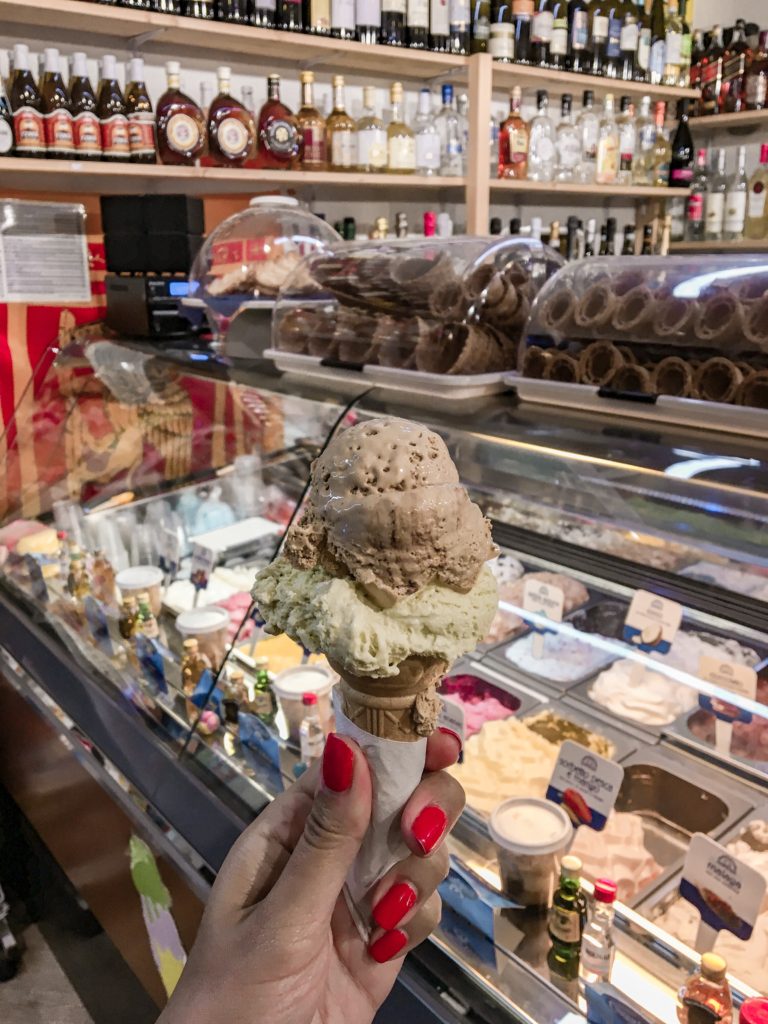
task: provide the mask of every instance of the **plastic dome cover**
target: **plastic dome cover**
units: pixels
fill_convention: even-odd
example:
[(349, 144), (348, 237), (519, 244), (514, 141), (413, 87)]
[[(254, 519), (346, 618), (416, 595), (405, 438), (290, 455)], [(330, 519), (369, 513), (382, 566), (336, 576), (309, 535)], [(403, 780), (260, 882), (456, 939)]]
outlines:
[(190, 297), (203, 300), (214, 330), (221, 334), (226, 327), (226, 322), (236, 314), (244, 303), (261, 300), (272, 301), (286, 280), (306, 256), (336, 245), (342, 240), (337, 232), (293, 196), (261, 196), (251, 200), (248, 208), (226, 219), (210, 233), (195, 259), (190, 278)]

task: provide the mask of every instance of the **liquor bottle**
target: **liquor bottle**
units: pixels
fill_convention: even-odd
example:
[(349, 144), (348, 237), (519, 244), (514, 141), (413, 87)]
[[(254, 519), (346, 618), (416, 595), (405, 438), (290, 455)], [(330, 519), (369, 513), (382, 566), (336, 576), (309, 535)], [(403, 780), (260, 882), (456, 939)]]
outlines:
[(379, 42), (379, 36), (381, 17), (381, 0), (355, 0), (356, 37), (359, 42), (367, 44), (375, 44)]
[(569, 69), (575, 72), (581, 72), (588, 71), (591, 65), (591, 55), (589, 45), (589, 10), (587, 0), (570, 0), (568, 8), (568, 58), (567, 65)]
[(512, 6), (512, 18), (515, 34), (514, 54), (516, 63), (528, 64), (532, 63), (531, 52), (531, 31), (534, 8), (534, 0), (511, 0)]
[(555, 180), (559, 182), (571, 182), (575, 180), (576, 171), (581, 158), (581, 134), (573, 121), (572, 112), (572, 96), (567, 93), (561, 96), (561, 119), (557, 126), (555, 143), (556, 149), (556, 163)]
[(666, 102), (657, 100), (655, 107), (655, 138), (652, 157), (651, 184), (658, 187), (668, 187), (670, 173), (671, 151), (671, 146), (665, 130)]
[(437, 52), (448, 52), (449, 23), (448, 0), (429, 0), (430, 34), (430, 50)]
[(515, 236), (521, 234), (521, 223), (520, 218), (515, 217), (510, 219), (509, 228), (509, 232), (510, 236)]
[(87, 72), (86, 54), (82, 52), (73, 53), (72, 73), (69, 84), (70, 101), (73, 117), (73, 138), (78, 160), (99, 160), (101, 156), (101, 140), (99, 120), (96, 111), (96, 98)]
[(528, 180), (537, 181), (550, 181), (554, 178), (555, 164), (555, 127), (548, 113), (548, 94), (546, 90), (538, 90), (537, 95), (537, 114), (529, 124)]
[(615, 117), (614, 98), (609, 92), (604, 99), (603, 113), (599, 124), (596, 166), (596, 183), (611, 185), (617, 183), (620, 163), (619, 130)]
[(589, 218), (586, 223), (585, 234), (584, 257), (593, 257), (595, 254), (597, 223), (595, 218)]
[(603, 252), (601, 246), (601, 255), (606, 255), (611, 256), (615, 255), (615, 237), (617, 225), (616, 218), (610, 217), (606, 219), (605, 230), (605, 247)]
[(376, 115), (375, 88), (371, 86), (364, 86), (363, 91), (363, 113), (356, 125), (358, 170), (366, 172), (380, 172), (386, 169), (387, 161), (387, 134), (383, 121)]
[(14, 145), (13, 118), (9, 102), (6, 94), (5, 85), (1, 74), (0, 76), (0, 157), (12, 156), (14, 152)]
[(429, 47), (429, 0), (407, 0), (406, 7), (406, 27), (407, 45), (412, 48), (425, 49)]
[(565, 258), (570, 261), (574, 260), (579, 258), (579, 225), (580, 223), (579, 218), (573, 215), (568, 217), (565, 245)]
[(768, 108), (768, 31), (761, 31), (759, 39), (759, 46), (748, 69), (745, 86), (746, 108), (752, 110), (759, 110)]
[(510, 94), (510, 111), (508, 116), (501, 124), (499, 134), (498, 178), (524, 179), (527, 177), (527, 166), (529, 142), (529, 129), (520, 112), (522, 97), (520, 86), (514, 86)]
[(246, 710), (249, 698), (243, 671), (237, 668), (231, 668), (222, 682), (222, 702), (225, 722), (237, 726), (240, 709)]
[(650, 15), (646, 9), (645, 0), (637, 0), (638, 45), (635, 72), (635, 81), (645, 82), (649, 80), (650, 66), (651, 28)]
[(617, 893), (617, 884), (609, 879), (601, 878), (595, 882), (592, 902), (588, 912), (588, 918), (582, 935), (580, 953), (580, 981), (583, 986), (609, 981), (615, 952), (615, 942), (613, 937), (614, 903)]
[(308, 766), (322, 757), (325, 744), (325, 737), (317, 705), (317, 694), (311, 692), (303, 694), (302, 699), (304, 710), (304, 716), (300, 725), (300, 756), (303, 763)]
[(300, 32), (304, 31), (304, 24), (302, 0), (276, 0), (275, 22), (278, 29)]
[(131, 595), (127, 595), (123, 600), (118, 620), (118, 630), (121, 637), (125, 640), (129, 641), (133, 639), (138, 625), (138, 606), (135, 596)]
[(300, 142), (300, 161), (302, 170), (323, 170), (327, 167), (326, 128), (325, 120), (315, 106), (313, 94), (314, 84), (314, 73), (310, 71), (303, 71), (300, 76), (302, 95), (302, 102), (296, 118)]
[(241, 166), (253, 155), (256, 135), (256, 130), (252, 114), (243, 104), (232, 96), (230, 90), (231, 69), (227, 66), (220, 66), (217, 70), (218, 94), (211, 104), (208, 115), (207, 128), (208, 153), (214, 165), (234, 167)]
[(730, 988), (726, 977), (727, 965), (725, 959), (716, 953), (709, 952), (702, 955), (700, 968), (689, 978), (679, 994), (677, 1013), (680, 1024), (694, 1024), (698, 1021), (705, 1020), (714, 1024), (731, 1024), (733, 1013), (733, 1002)]
[(541, 217), (535, 216), (531, 218), (530, 229), (530, 236), (533, 241), (541, 241), (542, 237), (542, 221)]
[(686, 19), (686, 0), (679, 0), (679, 11), (682, 27), (681, 47), (680, 54), (680, 68), (678, 80), (678, 85), (685, 88), (689, 87), (692, 52), (692, 37), (691, 28)]
[(705, 240), (710, 241), (719, 241), (722, 237), (724, 226), (725, 202), (728, 189), (728, 179), (725, 172), (725, 165), (726, 153), (724, 148), (717, 150), (717, 161), (715, 171), (711, 178), (705, 201)]
[(26, 44), (16, 43), (13, 50), (13, 71), (10, 77), (8, 91), (8, 98), (12, 115), (16, 155), (22, 157), (46, 158), (45, 132), (42, 111), (42, 101), (29, 66), (29, 49)]
[(126, 89), (125, 99), (127, 112), (131, 161), (138, 163), (155, 163), (157, 158), (156, 153), (156, 130), (154, 113), (144, 81), (144, 61), (140, 58), (132, 58), (129, 63), (128, 70), (129, 83)]
[(355, 0), (331, 0), (331, 35), (336, 38), (351, 40), (355, 38)]
[(625, 6), (625, 15), (621, 28), (619, 45), (620, 53), (618, 69), (618, 77), (625, 81), (631, 81), (635, 79), (637, 68), (637, 54), (639, 42), (640, 26), (637, 15), (637, 8), (629, 1)]
[(183, 7), (182, 12), (185, 16), (210, 20), (214, 18), (214, 11), (213, 0), (183, 0)]
[(97, 96), (97, 106), (96, 110), (100, 123), (102, 159), (112, 161), (125, 161), (130, 159), (130, 144), (125, 102), (117, 79), (116, 60), (115, 55), (105, 54), (102, 61), (102, 74)]
[(608, 21), (608, 33), (606, 42), (603, 73), (606, 77), (613, 78), (621, 77), (621, 34), (624, 24), (626, 11), (624, 0), (611, 0), (606, 6)]
[(652, 156), (656, 132), (654, 121), (650, 114), (651, 97), (645, 96), (641, 98), (640, 111), (636, 121), (636, 143), (632, 174), (632, 184), (646, 185), (651, 183)]
[(264, 28), (274, 28), (276, 16), (276, 0), (253, 0), (251, 7), (251, 24), (257, 27)]
[(667, 0), (668, 4), (665, 37), (665, 63), (662, 81), (666, 85), (675, 86), (679, 83), (682, 57), (683, 24), (679, 14), (678, 5), (678, 0)]
[(380, 23), (380, 42), (385, 45), (404, 46), (406, 41), (406, 0), (381, 0)]
[(448, 42), (449, 52), (462, 55), (470, 54), (470, 9), (469, 0), (448, 0), (449, 28), (449, 37)]
[(306, 0), (303, 20), (306, 33), (317, 35), (331, 35), (331, 0)]
[(462, 176), (464, 172), (463, 163), (463, 142), (461, 126), (454, 102), (454, 95), (453, 86), (449, 83), (442, 85), (442, 107), (435, 118), (435, 126), (440, 138), (440, 173), (445, 176), (458, 177)]
[(768, 195), (768, 144), (762, 144), (760, 154), (760, 162), (749, 181), (749, 188), (747, 202), (747, 213), (745, 221), (744, 238), (756, 240), (765, 238), (768, 233), (768, 205), (765, 200)]
[(621, 255), (625, 256), (627, 255), (635, 255), (635, 233), (634, 226), (628, 224), (624, 229), (624, 237)]
[(137, 631), (150, 639), (157, 639), (159, 636), (159, 627), (155, 616), (151, 609), (149, 593), (145, 591), (139, 593), (137, 597), (138, 609)]
[(214, 10), (215, 18), (221, 21), (243, 24), (251, 24), (248, 0), (215, 0)]
[(699, 114), (704, 115), (715, 114), (719, 112), (719, 100), (722, 81), (723, 61), (722, 29), (719, 25), (715, 25), (712, 32), (710, 42), (700, 59), (698, 81), (701, 92), (701, 97), (699, 105)]
[(677, 242), (683, 241), (685, 237), (685, 218), (687, 202), (687, 198), (678, 198), (668, 200), (666, 208), (670, 216), (670, 241)]
[(738, 19), (731, 40), (723, 56), (722, 79), (719, 100), (719, 110), (724, 113), (735, 113), (746, 109), (746, 71), (752, 60), (752, 52), (745, 38), (745, 21)]
[(248, 702), (248, 710), (262, 721), (269, 725), (273, 723), (277, 712), (276, 699), (271, 686), (271, 681), (268, 670), (263, 666), (258, 669), (252, 685), (253, 696)]
[(671, 153), (669, 187), (687, 188), (690, 186), (693, 176), (694, 147), (688, 121), (688, 100), (679, 100), (677, 109), (678, 123), (672, 142)]
[(296, 119), (289, 109), (280, 99), (280, 75), (270, 74), (268, 78), (268, 96), (259, 113), (257, 128), (257, 149), (256, 164), (258, 168), (289, 169), (296, 164), (299, 151), (299, 137)]
[(203, 152), (206, 138), (206, 120), (199, 106), (180, 90), (180, 63), (175, 61), (166, 62), (167, 89), (158, 101), (156, 109), (158, 148), (161, 164), (177, 166), (192, 166)]
[(603, 0), (591, 0), (589, 8), (590, 18), (590, 40), (592, 55), (591, 67), (587, 70), (596, 75), (602, 75), (608, 36), (609, 22), (607, 11), (608, 4)]
[(441, 155), (441, 141), (432, 112), (432, 97), (431, 90), (427, 87), (420, 89), (417, 113), (414, 122), (416, 161), (416, 173), (427, 176), (434, 176), (440, 173)]
[(653, 0), (651, 8), (650, 21), (651, 34), (648, 79), (650, 83), (658, 85), (663, 81), (666, 58), (666, 28), (664, 14), (664, 5), (663, 0)]
[(549, 49), (549, 66), (558, 69), (566, 69), (568, 61), (568, 41), (569, 35), (568, 20), (569, 4), (568, 0), (553, 0), (552, 4), (553, 10), (553, 17), (552, 34)]
[(490, 0), (474, 0), (472, 10), (472, 17), (470, 51), (472, 53), (487, 52), (490, 34), (491, 8)]
[(583, 864), (578, 857), (569, 854), (562, 858), (559, 884), (552, 901), (547, 920), (548, 931), (552, 944), (552, 952), (555, 962), (561, 966), (568, 964), (578, 963), (586, 910), (585, 900), (581, 888), (580, 877)]
[(403, 122), (403, 88), (401, 82), (393, 82), (390, 91), (391, 119), (386, 131), (387, 139), (387, 168), (388, 173), (407, 174), (415, 173), (415, 138), (412, 129)]
[(531, 24), (531, 64), (545, 66), (549, 64), (550, 49), (554, 24), (554, 0), (535, 0), (535, 7)]
[(515, 55), (515, 26), (511, 14), (511, 7), (507, 0), (494, 0), (488, 50), (493, 60), (506, 63), (513, 63)]
[(699, 149), (697, 153), (695, 170), (686, 204), (686, 221), (685, 238), (690, 241), (703, 241), (705, 234), (705, 221), (704, 216), (706, 197), (709, 185), (709, 176), (707, 168), (707, 154), (705, 149)]
[(630, 97), (622, 96), (620, 103), (620, 114), (617, 120), (619, 132), (619, 170), (617, 180), (620, 185), (631, 185), (632, 181), (634, 159), (637, 141), (637, 132), (634, 105)]
[(582, 109), (577, 122), (581, 138), (581, 156), (577, 171), (577, 178), (580, 183), (588, 184), (595, 182), (597, 151), (597, 146), (599, 127), (599, 117), (593, 107), (594, 95), (593, 90), (584, 90)]
[(742, 146), (738, 148), (737, 169), (730, 179), (726, 196), (723, 231), (723, 239), (729, 241), (739, 240), (743, 237), (749, 188), (749, 184), (746, 172), (746, 147)]
[(561, 247), (561, 239), (560, 224), (559, 220), (555, 219), (550, 224), (550, 228), (546, 243), (552, 248), (559, 252)]
[(326, 123), (327, 138), (326, 143), (326, 151), (330, 159), (330, 166), (332, 171), (349, 171), (355, 169), (357, 160), (355, 122), (346, 111), (344, 77), (336, 74), (333, 78), (333, 109)]
[(41, 108), (43, 115), (47, 157), (70, 159), (75, 155), (73, 120), (69, 97), (60, 70), (59, 50), (55, 48), (46, 48), (44, 52), (45, 58), (45, 69), (40, 82)]

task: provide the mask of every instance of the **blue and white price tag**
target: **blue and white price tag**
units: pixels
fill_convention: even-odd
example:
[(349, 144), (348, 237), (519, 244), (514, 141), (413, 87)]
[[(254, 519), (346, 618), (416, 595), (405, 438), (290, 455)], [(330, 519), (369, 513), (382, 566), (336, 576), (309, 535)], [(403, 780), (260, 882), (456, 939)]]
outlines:
[(604, 829), (608, 818), (615, 804), (623, 780), (624, 770), (620, 765), (591, 751), (587, 748), (568, 739), (561, 745), (557, 761), (545, 797), (564, 807), (576, 827), (583, 824), (596, 831)]
[[(756, 669), (739, 663), (724, 661), (708, 655), (702, 655), (699, 661), (698, 674), (699, 678), (720, 688), (754, 701), (756, 697), (758, 679)], [(752, 713), (717, 697), (699, 694), (699, 706), (715, 716), (715, 748), (722, 753), (730, 753), (733, 725), (737, 721), (747, 723), (753, 719)]]
[(194, 544), (192, 552), (192, 559), (190, 573), (190, 579), (197, 593), (206, 588), (211, 574), (218, 560), (218, 553), (200, 544)]
[[(564, 610), (565, 597), (562, 589), (537, 579), (525, 579), (523, 586), (523, 609), (536, 615), (550, 620), (554, 623), (562, 622)], [(532, 643), (532, 652), (535, 657), (542, 657), (544, 653), (544, 638), (547, 633), (552, 633), (556, 631), (539, 622), (531, 621), (530, 625), (534, 632)]]
[(682, 606), (676, 602), (644, 590), (637, 590), (634, 595), (625, 622), (623, 636), (625, 640), (645, 653), (655, 652), (662, 654), (668, 653), (682, 620)]

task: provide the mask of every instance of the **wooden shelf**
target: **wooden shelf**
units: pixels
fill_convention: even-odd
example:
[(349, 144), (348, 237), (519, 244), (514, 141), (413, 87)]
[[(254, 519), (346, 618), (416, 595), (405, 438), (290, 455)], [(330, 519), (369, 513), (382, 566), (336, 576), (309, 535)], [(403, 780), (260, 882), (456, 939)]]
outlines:
[(43, 160), (11, 157), (0, 159), (0, 180), (6, 189), (68, 193), (94, 192), (98, 194), (170, 193), (182, 190), (188, 194), (251, 194), (272, 186), (294, 191), (310, 190), (319, 186), (325, 191), (339, 189), (390, 191), (400, 194), (410, 192), (453, 192), (452, 199), (463, 198), (465, 183), (464, 178), (332, 172), (314, 172), (235, 169), (212, 167), (175, 167), (160, 165), (133, 165), (129, 163), (87, 162), (58, 160)]
[(28, 38), (31, 29), (55, 34), (56, 39), (95, 49), (119, 46), (130, 49), (134, 44), (146, 53), (157, 52), (176, 56), (187, 50), (208, 58), (218, 57), (232, 60), (261, 57), (278, 67), (288, 65), (294, 68), (326, 68), (330, 71), (351, 71), (388, 79), (425, 80), (449, 76), (465, 68), (469, 59), (461, 56), (379, 45), (368, 46), (352, 41), (163, 14), (74, 0), (0, 0), (0, 21), (5, 35), (14, 38)]
[(708, 133), (723, 131), (731, 132), (735, 134), (749, 134), (752, 130), (762, 127), (768, 127), (768, 109), (763, 110), (747, 111), (737, 113), (710, 115), (699, 117), (692, 117), (689, 122), (690, 129), (695, 133), (700, 129), (704, 130)]
[(626, 186), (533, 181), (510, 179), (502, 179), (490, 181), (491, 192), (513, 192), (544, 195), (555, 199), (559, 196), (576, 196), (600, 202), (613, 198), (625, 200), (651, 198), (663, 200), (671, 198), (683, 198), (688, 190), (672, 189), (649, 186)]
[(532, 66), (493, 62), (493, 88), (507, 90), (517, 85), (524, 89), (546, 89), (563, 92), (569, 91), (579, 98), (583, 90), (590, 89), (599, 97), (612, 92), (617, 100), (621, 95), (638, 96), (649, 95), (656, 99), (676, 100), (698, 98), (699, 92), (693, 89), (649, 84)]
[(670, 246), (670, 253), (711, 253), (715, 254), (736, 253), (762, 253), (768, 251), (768, 239), (758, 240), (743, 239), (738, 241), (694, 241), (672, 242)]

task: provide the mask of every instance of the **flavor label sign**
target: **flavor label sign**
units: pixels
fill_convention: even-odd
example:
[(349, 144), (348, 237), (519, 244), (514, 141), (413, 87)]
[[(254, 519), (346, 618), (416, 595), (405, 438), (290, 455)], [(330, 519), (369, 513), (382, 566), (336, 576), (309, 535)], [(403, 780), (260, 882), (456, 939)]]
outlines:
[(615, 804), (624, 774), (623, 768), (614, 762), (597, 754), (571, 740), (567, 740), (561, 746), (556, 764), (548, 786), (546, 797), (564, 808), (571, 818), (575, 826), (585, 825), (596, 831), (604, 829), (609, 815)]
[[(527, 611), (547, 618), (558, 623), (562, 621), (564, 608), (564, 592), (558, 587), (536, 580), (524, 580), (523, 595), (523, 608)], [(540, 632), (555, 632), (542, 625), (532, 624), (532, 628)]]
[[(728, 691), (751, 700), (755, 700), (757, 691), (757, 672), (751, 667), (732, 662), (724, 662), (711, 656), (704, 655), (700, 657), (698, 674), (701, 679)], [(749, 723), (752, 719), (752, 713), (712, 696), (699, 694), (699, 706), (714, 714), (719, 721), (730, 722), (740, 721)]]
[(661, 597), (645, 590), (637, 590), (634, 595), (625, 622), (623, 634), (624, 639), (644, 652), (668, 653), (682, 620), (682, 606), (676, 602)]
[(466, 736), (466, 728), (464, 708), (460, 702), (448, 699), (443, 696), (441, 709), (439, 713), (437, 722), (438, 726), (449, 729), (455, 733), (460, 737), (462, 746), (462, 751), (459, 758), (459, 763), (463, 763), (463, 748)]
[(218, 556), (216, 552), (200, 544), (195, 544), (193, 548), (190, 575), (190, 579), (196, 591), (200, 591), (206, 588), (212, 571), (216, 564)]
[[(732, 856), (727, 849), (704, 834), (698, 833), (692, 837), (686, 857), (679, 893), (700, 912), (702, 925), (715, 932), (728, 931), (745, 941), (751, 937), (756, 919), (760, 911), (766, 888), (766, 879), (758, 871)], [(708, 943), (706, 932), (700, 928), (696, 948)]]

